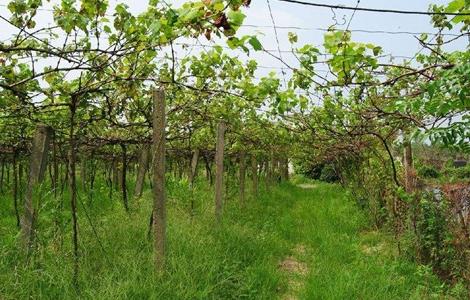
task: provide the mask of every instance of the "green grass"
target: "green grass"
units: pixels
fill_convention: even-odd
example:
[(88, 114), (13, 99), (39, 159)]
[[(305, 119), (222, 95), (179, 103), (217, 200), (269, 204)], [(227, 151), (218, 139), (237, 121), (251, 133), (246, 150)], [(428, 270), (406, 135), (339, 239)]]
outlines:
[[(309, 269), (298, 295), (303, 299), (422, 299), (443, 296), (439, 281), (427, 271), (410, 262), (395, 257), (393, 244), (386, 234), (366, 231), (367, 220), (342, 189), (334, 185), (320, 184), (314, 189), (304, 190), (287, 183), (272, 189), (268, 194), (264, 189), (256, 199), (249, 197), (247, 206), (240, 208), (235, 197), (227, 198), (223, 223), (217, 227), (213, 217), (213, 191), (203, 182), (198, 182), (194, 195), (196, 209), (191, 213), (191, 198), (187, 183), (183, 181), (168, 180), (168, 243), (167, 272), (157, 277), (153, 272), (152, 242), (146, 238), (151, 205), (151, 196), (148, 190), (140, 200), (130, 200), (131, 212), (125, 214), (118, 193), (114, 193), (114, 199), (109, 199), (107, 187), (97, 188), (92, 201), (83, 196), (79, 205), (80, 273), (78, 290), (74, 289), (72, 283), (72, 261), (70, 225), (67, 195), (64, 195), (64, 210), (58, 209), (57, 201), (49, 195), (42, 200), (39, 220), (38, 249), (33, 257), (26, 259), (17, 246), (17, 232), (10, 198), (3, 195), (0, 206), (0, 299), (232, 299), (277, 299), (290, 291), (289, 275), (278, 267), (279, 262), (293, 253), (300, 244), (306, 249), (301, 259)], [(89, 224), (94, 224), (96, 234)], [(234, 186), (229, 193), (236, 191)]]
[(317, 188), (311, 190), (297, 191), (296, 199), (300, 199), (292, 209), (289, 218), (296, 228), (294, 242), (302, 242), (309, 251), (308, 260), (310, 271), (304, 291), (302, 295), (304, 299), (426, 299), (443, 297), (441, 285), (437, 278), (417, 267), (414, 263), (397, 258), (394, 244), (391, 238), (384, 233), (367, 230), (367, 221), (365, 217), (348, 197), (344, 190), (335, 185), (319, 184)]

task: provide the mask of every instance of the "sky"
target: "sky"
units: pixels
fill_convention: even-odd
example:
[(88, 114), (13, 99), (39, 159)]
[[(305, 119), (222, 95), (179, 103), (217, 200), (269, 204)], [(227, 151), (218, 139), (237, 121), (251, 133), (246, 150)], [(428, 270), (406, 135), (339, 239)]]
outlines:
[[(353, 30), (352, 39), (358, 41), (376, 44), (382, 46), (385, 54), (390, 54), (397, 57), (404, 56), (412, 57), (423, 48), (412, 34), (389, 34), (381, 33), (377, 34), (354, 32), (354, 30), (426, 32), (435, 34), (436, 30), (432, 27), (429, 16), (389, 14), (357, 11), (351, 19), (353, 11), (343, 10), (333, 10), (326, 8), (312, 7), (282, 2), (278, 0), (270, 0), (274, 22), (277, 27), (295, 27), (310, 28), (306, 30), (298, 30), (278, 28), (279, 47), (281, 51), (290, 50), (287, 35), (289, 31), (297, 32), (299, 39), (298, 45), (306, 44), (321, 45), (324, 32), (317, 29), (325, 29), (335, 24), (335, 15), (338, 23), (342, 24), (344, 19), (349, 24), (349, 29)], [(257, 34), (265, 49), (277, 50), (278, 46), (268, 6), (268, 0), (252, 0), (251, 6), (243, 11), (247, 16), (245, 20), (245, 25), (256, 25), (258, 28), (247, 26), (240, 29), (239, 34)], [(445, 4), (450, 1), (436, 0), (397, 0), (393, 1), (379, 0), (360, 0), (359, 7), (421, 11), (427, 11), (430, 4)], [(258, 61), (260, 69), (256, 75), (261, 76), (275, 70), (282, 78), (281, 69), (284, 65), (279, 61), (262, 52), (251, 52), (249, 58), (243, 52), (231, 52), (243, 60), (254, 59)], [(109, 0), (111, 9), (118, 3), (126, 3), (132, 12), (136, 14), (145, 10), (148, 2), (144, 0)], [(322, 0), (307, 0), (311, 2), (350, 6), (356, 6), (358, 0), (338, 0), (334, 1)], [(45, 11), (39, 11), (37, 20), (39, 25), (45, 25), (51, 22), (51, 12)], [(0, 40), (4, 40), (14, 33), (15, 29), (5, 24), (1, 24)], [(461, 39), (449, 46), (449, 50), (465, 49), (470, 41), (465, 38)], [(10, 0), (0, 0), (0, 15), (10, 16), (6, 6)], [(282, 52), (281, 56), (286, 62), (295, 66), (295, 60), (292, 54)], [(168, 4), (177, 7), (188, 0), (166, 0)], [(189, 43), (211, 44), (203, 36), (197, 40)], [(177, 49), (177, 57), (186, 56), (188, 50)], [(191, 55), (204, 50), (202, 48), (192, 49)], [(326, 67), (318, 66), (319, 72), (326, 71)], [(58, 0), (53, 0), (45, 6), (50, 7)], [(336, 28), (345, 28), (345, 25), (337, 25)], [(451, 33), (459, 33), (456, 29)], [(400, 57), (396, 61), (400, 61)]]

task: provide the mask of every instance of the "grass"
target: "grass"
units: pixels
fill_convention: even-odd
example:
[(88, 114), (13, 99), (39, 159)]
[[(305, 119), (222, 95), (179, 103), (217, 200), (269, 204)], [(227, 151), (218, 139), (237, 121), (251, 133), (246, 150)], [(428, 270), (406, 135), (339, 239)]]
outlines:
[[(151, 196), (148, 191), (140, 200), (130, 200), (131, 210), (129, 214), (124, 211), (117, 193), (109, 200), (107, 187), (97, 188), (91, 202), (84, 193), (79, 205), (80, 273), (78, 291), (72, 285), (72, 271), (73, 261), (70, 242), (70, 218), (67, 205), (68, 196), (64, 195), (64, 210), (58, 209), (57, 201), (49, 194), (42, 200), (38, 228), (38, 250), (28, 260), (16, 245), (18, 236), (10, 198), (3, 196), (0, 206), (0, 299), (233, 299), (277, 299), (290, 291), (289, 275), (277, 266), (285, 257), (295, 255), (295, 249), (300, 245), (305, 248), (305, 254), (298, 258), (304, 261), (308, 271), (298, 295), (301, 299), (422, 299), (444, 296), (443, 289), (439, 281), (427, 271), (394, 255), (394, 246), (386, 234), (366, 231), (368, 221), (339, 186), (317, 183), (315, 189), (301, 189), (288, 182), (266, 192), (262, 190), (257, 198), (249, 198), (246, 207), (239, 207), (236, 197), (229, 197), (226, 202), (224, 221), (217, 227), (213, 217), (213, 191), (202, 181), (197, 183), (194, 193), (195, 210), (191, 212), (191, 196), (187, 182), (170, 178), (168, 184), (168, 239), (167, 272), (159, 276), (153, 273), (152, 243), (147, 237), (148, 222), (151, 209)], [(228, 195), (236, 194), (233, 186)]]
[(397, 257), (394, 244), (388, 235), (380, 232), (367, 230), (367, 220), (350, 199), (345, 191), (335, 185), (319, 184), (315, 190), (299, 190), (296, 199), (304, 199), (297, 202), (290, 215), (296, 228), (294, 241), (303, 243), (309, 251), (307, 264), (311, 267), (302, 298), (307, 299), (428, 299), (444, 297), (443, 288), (438, 280), (429, 272), (425, 272), (413, 263)]

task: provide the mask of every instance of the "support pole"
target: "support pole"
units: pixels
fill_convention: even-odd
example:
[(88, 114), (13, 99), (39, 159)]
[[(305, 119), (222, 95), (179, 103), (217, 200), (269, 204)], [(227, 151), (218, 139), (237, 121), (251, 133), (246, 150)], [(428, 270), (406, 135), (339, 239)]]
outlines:
[(43, 181), (47, 164), (50, 137), (52, 131), (50, 127), (41, 124), (37, 126), (33, 141), (28, 182), (25, 197), (25, 210), (21, 225), (21, 231), (24, 244), (25, 247), (30, 248), (32, 245), (34, 238), (34, 230), (37, 210), (36, 209), (37, 204), (34, 200), (35, 196), (34, 194), (38, 185)]
[(154, 182), (153, 192), (154, 204), (153, 212), (154, 216), (153, 220), (154, 234), (155, 266), (157, 272), (162, 272), (164, 269), (166, 237), (166, 213), (165, 176), (165, 128), (166, 124), (165, 105), (165, 92), (161, 89), (159, 90), (155, 90), (153, 96), (154, 107), (153, 116), (153, 133), (154, 153), (153, 168), (154, 172), (153, 176)]
[(217, 221), (221, 220), (223, 208), (223, 176), (224, 168), (223, 164), (224, 156), (224, 138), (226, 127), (225, 121), (220, 121), (218, 125), (217, 132), (216, 152), (215, 156), (216, 166), (215, 192), (215, 213)]

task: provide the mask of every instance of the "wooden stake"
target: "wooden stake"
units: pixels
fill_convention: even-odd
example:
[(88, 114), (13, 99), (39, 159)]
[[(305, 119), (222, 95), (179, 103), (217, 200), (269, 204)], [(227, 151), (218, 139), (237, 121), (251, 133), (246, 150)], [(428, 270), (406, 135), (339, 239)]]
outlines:
[(34, 202), (34, 192), (38, 185), (43, 181), (47, 164), (48, 151), (51, 132), (51, 128), (41, 124), (37, 126), (33, 141), (32, 154), (31, 154), (29, 175), (25, 198), (25, 210), (21, 225), (21, 229), (24, 245), (25, 247), (30, 248), (32, 245), (34, 237), (34, 230), (36, 215), (36, 205)]
[(154, 177), (154, 185), (153, 189), (154, 205), (153, 212), (154, 216), (153, 220), (154, 234), (155, 266), (157, 272), (162, 272), (164, 269), (166, 240), (166, 213), (165, 176), (165, 129), (166, 125), (165, 100), (165, 94), (163, 90), (155, 90), (153, 94), (154, 109), (153, 114), (153, 127), (154, 159), (153, 163)]
[(217, 221), (221, 220), (223, 208), (223, 176), (224, 168), (223, 164), (224, 156), (224, 136), (226, 128), (226, 125), (224, 121), (220, 121), (218, 125), (217, 132), (216, 152), (215, 156), (216, 166), (215, 192), (215, 213)]

